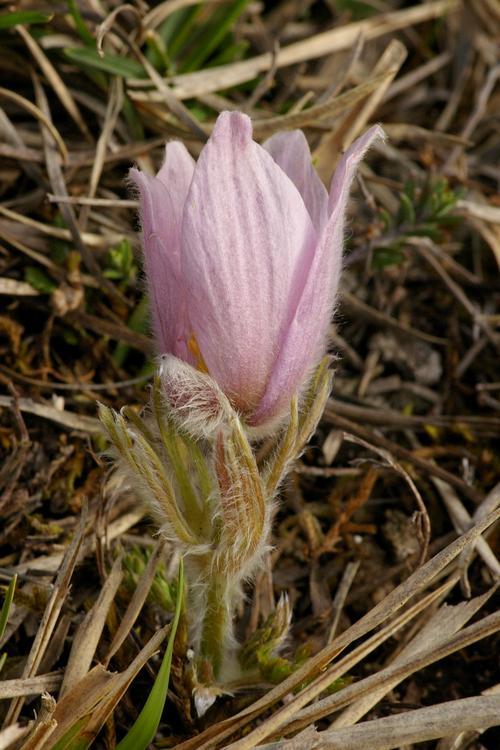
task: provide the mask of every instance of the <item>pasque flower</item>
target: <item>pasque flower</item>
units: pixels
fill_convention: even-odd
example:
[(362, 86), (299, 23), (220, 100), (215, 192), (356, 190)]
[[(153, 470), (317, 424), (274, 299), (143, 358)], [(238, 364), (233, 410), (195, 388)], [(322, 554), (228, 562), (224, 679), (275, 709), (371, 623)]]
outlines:
[(245, 114), (224, 111), (218, 118), (212, 133), (196, 164), (181, 142), (168, 142), (164, 164), (155, 178), (133, 168), (131, 178), (139, 190), (144, 256), (156, 343), (160, 354), (170, 354), (210, 374), (249, 426), (261, 427), (278, 422), (288, 411), (291, 398), (301, 392), (326, 349), (328, 327), (335, 304), (341, 266), (347, 196), (357, 165), (372, 142), (383, 135), (379, 126), (372, 127), (350, 147), (340, 161), (328, 193), (314, 169), (306, 139), (301, 131), (277, 133), (260, 146), (252, 138), (252, 123)]

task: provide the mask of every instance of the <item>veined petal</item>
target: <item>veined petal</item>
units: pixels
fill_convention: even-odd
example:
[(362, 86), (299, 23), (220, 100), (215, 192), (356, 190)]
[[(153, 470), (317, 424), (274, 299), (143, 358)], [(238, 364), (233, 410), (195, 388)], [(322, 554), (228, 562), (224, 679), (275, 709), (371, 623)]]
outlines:
[(312, 164), (312, 158), (307, 140), (303, 132), (299, 130), (276, 133), (264, 142), (263, 146), (292, 181), (300, 192), (318, 235), (322, 230), (328, 218), (328, 193)]
[(350, 188), (357, 166), (374, 140), (385, 138), (383, 131), (379, 126), (374, 126), (354, 142), (341, 159), (333, 178), (330, 194), (330, 214), (328, 222), (320, 238), (303, 292), (279, 354), (265, 393), (252, 419), (252, 424), (257, 425), (280, 416), (288, 409), (291, 396), (301, 389), (325, 350), (328, 329), (336, 298), (341, 268), (345, 212)]
[(332, 179), (329, 196), (329, 212), (330, 222), (334, 213), (340, 211), (343, 216), (347, 202), (352, 181), (359, 163), (363, 158), (366, 152), (376, 140), (385, 140), (385, 134), (381, 126), (375, 125), (370, 128), (351, 145), (340, 160)]
[(188, 291), (188, 310), (194, 334), (209, 372), (237, 407), (248, 413), (256, 407), (264, 391), (282, 340), (290, 322), (290, 311), (296, 308), (314, 253), (316, 234), (303, 201), (295, 186), (264, 149), (252, 141), (251, 123), (248, 117), (239, 113), (223, 113), (218, 119), (212, 135), (200, 156), (185, 206), (182, 231), (182, 275)]
[(194, 169), (194, 162), (182, 144), (174, 142), (167, 144), (165, 162), (157, 177), (152, 177), (136, 169), (130, 170), (130, 178), (139, 191), (142, 239), (153, 326), (158, 347), (161, 353), (170, 352), (190, 360), (186, 345), (189, 334), (186, 317), (184, 295), (180, 278), (180, 235), (184, 205)]
[(194, 172), (195, 166), (195, 162), (182, 142), (172, 141), (166, 145), (164, 162), (156, 177), (164, 184), (171, 194), (174, 202), (179, 205), (181, 215)]

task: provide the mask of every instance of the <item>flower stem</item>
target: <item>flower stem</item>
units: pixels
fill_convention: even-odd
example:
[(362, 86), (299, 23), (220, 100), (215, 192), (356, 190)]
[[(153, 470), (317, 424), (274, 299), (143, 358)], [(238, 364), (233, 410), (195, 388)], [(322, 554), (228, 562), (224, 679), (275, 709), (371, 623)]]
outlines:
[(213, 676), (217, 679), (220, 673), (228, 642), (230, 638), (232, 623), (232, 619), (229, 609), (227, 582), (217, 575), (207, 583), (206, 603), (201, 636), (200, 650), (202, 656), (210, 662), (213, 670)]

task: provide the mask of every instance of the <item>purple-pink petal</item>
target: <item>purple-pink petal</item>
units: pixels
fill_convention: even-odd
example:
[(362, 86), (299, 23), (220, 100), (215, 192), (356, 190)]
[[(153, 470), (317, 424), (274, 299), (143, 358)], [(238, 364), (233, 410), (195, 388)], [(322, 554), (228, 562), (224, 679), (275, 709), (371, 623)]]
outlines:
[(330, 194), (330, 216), (318, 243), (302, 295), (280, 350), (266, 390), (252, 418), (252, 424), (258, 425), (287, 410), (291, 396), (300, 390), (308, 375), (325, 352), (329, 325), (336, 298), (341, 268), (345, 212), (351, 184), (358, 164), (373, 141), (384, 137), (382, 129), (376, 125), (354, 142), (340, 161), (333, 178)]
[(164, 164), (156, 177), (152, 177), (136, 169), (130, 170), (130, 178), (139, 192), (142, 238), (146, 275), (151, 302), (152, 320), (157, 346), (161, 352), (171, 352), (190, 361), (190, 356), (186, 347), (186, 339), (188, 335), (185, 298), (180, 277), (181, 228), (184, 206), (195, 165), (194, 161), (181, 143), (173, 142), (167, 145)]
[(259, 404), (302, 292), (314, 254), (317, 238), (305, 205), (296, 187), (266, 151), (252, 140), (252, 130), (249, 118), (239, 113), (223, 113), (218, 119), (212, 135), (200, 156), (186, 202), (182, 230), (182, 275), (186, 287), (188, 311), (193, 332), (209, 372), (237, 407), (250, 414)]
[(184, 374), (179, 383), (187, 383), (181, 360), (208, 374), (199, 377), (217, 385), (252, 426), (265, 428), (278, 423), (287, 413), (292, 396), (302, 392), (312, 371), (326, 351), (329, 325), (335, 302), (341, 268), (344, 221), (350, 186), (357, 167), (369, 145), (384, 133), (376, 126), (359, 138), (341, 159), (333, 179), (329, 196), (313, 167), (307, 141), (300, 131), (276, 134), (261, 147), (253, 141), (251, 120), (239, 112), (221, 113), (196, 165), (182, 143), (168, 143), (164, 164), (155, 178), (132, 169), (130, 175), (139, 192), (146, 273), (151, 301), (152, 317), (159, 353), (177, 356), (175, 372)]
[(189, 153), (183, 143), (176, 141), (172, 141), (166, 145), (164, 162), (156, 177), (163, 183), (171, 195), (172, 199), (180, 210), (181, 215), (195, 169), (195, 161)]
[(313, 166), (312, 159), (307, 139), (302, 131), (297, 130), (293, 131), (276, 133), (264, 142), (263, 146), (296, 186), (303, 199), (317, 233), (320, 234), (328, 218), (328, 193)]

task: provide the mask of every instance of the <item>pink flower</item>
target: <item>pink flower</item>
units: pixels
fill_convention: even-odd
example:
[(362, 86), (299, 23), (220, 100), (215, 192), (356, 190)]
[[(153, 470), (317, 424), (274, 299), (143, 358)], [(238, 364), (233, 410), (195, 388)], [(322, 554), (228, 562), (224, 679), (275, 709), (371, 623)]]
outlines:
[(357, 140), (340, 160), (329, 194), (315, 172), (306, 138), (300, 130), (275, 134), (261, 146), (253, 141), (251, 121), (245, 114), (224, 111), (218, 118), (212, 133), (196, 164), (181, 142), (167, 143), (165, 162), (155, 178), (133, 169), (130, 176), (139, 190), (145, 267), (151, 302), (153, 324), (159, 353), (169, 353), (200, 369), (206, 369), (249, 425), (260, 426), (277, 422), (287, 413), (292, 395), (301, 392), (326, 349), (328, 329), (335, 303), (341, 267), (345, 212), (349, 190), (357, 165), (372, 142), (384, 134), (376, 125)]

